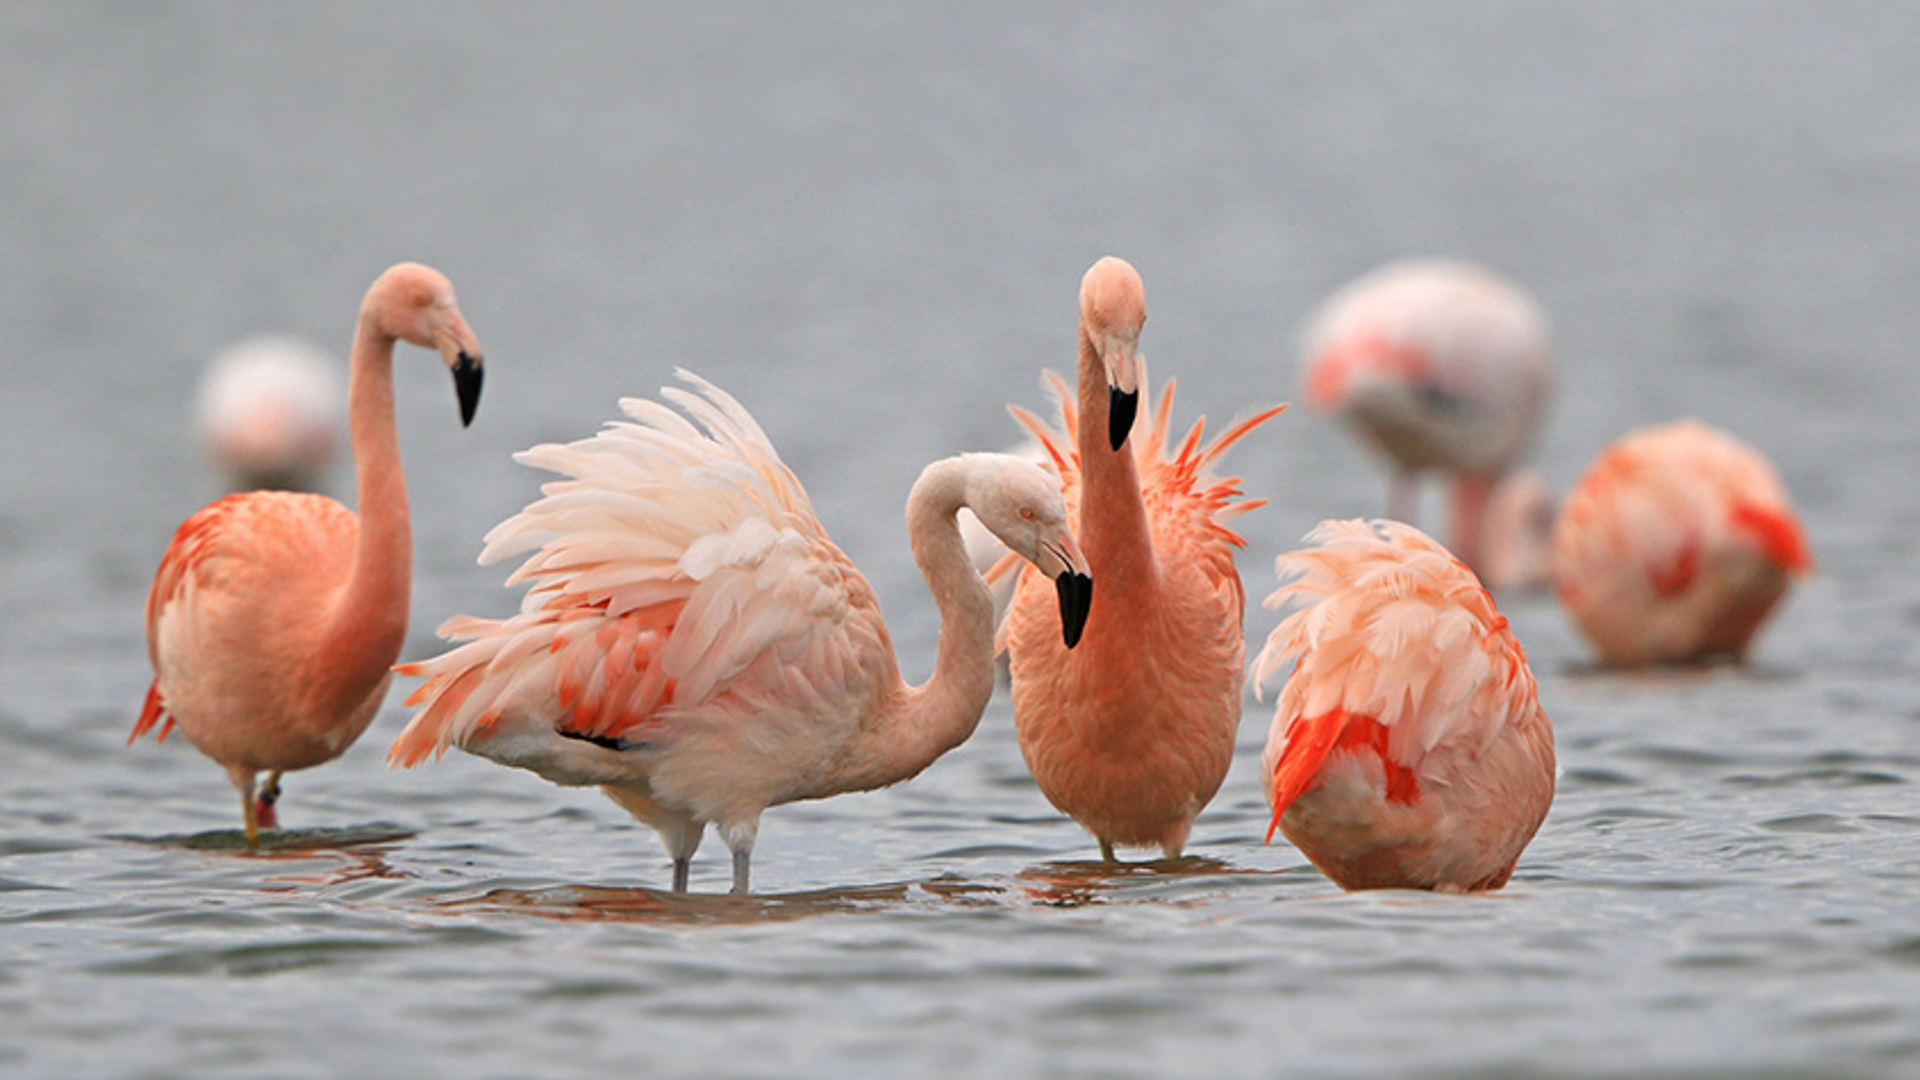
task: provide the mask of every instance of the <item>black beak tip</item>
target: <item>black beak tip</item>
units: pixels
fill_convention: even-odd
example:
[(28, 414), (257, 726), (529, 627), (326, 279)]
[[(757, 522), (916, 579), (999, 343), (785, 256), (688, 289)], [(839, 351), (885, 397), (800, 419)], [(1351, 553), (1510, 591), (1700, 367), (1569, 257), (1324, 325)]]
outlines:
[(1138, 403), (1138, 392), (1126, 392), (1110, 387), (1109, 433), (1112, 449), (1116, 451), (1126, 442), (1137, 413)]
[(462, 352), (452, 368), (463, 427), (469, 426), (477, 410), (483, 382), (483, 368), (478, 358)]
[(1093, 585), (1092, 577), (1068, 570), (1055, 579), (1062, 620), (1064, 645), (1070, 649), (1076, 646), (1081, 638), (1090, 610)]

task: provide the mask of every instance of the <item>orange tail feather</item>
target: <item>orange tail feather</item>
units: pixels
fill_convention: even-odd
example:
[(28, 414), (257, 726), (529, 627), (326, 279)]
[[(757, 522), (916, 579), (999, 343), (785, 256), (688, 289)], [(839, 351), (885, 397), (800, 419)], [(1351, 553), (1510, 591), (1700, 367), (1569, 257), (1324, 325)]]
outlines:
[(153, 729), (157, 722), (160, 725), (156, 738), (156, 742), (163, 742), (173, 728), (173, 718), (166, 713), (156, 678), (146, 697), (141, 714), (128, 739), (129, 746), (144, 734)]
[(1370, 750), (1380, 759), (1385, 777), (1387, 802), (1410, 804), (1420, 797), (1417, 773), (1393, 759), (1389, 752), (1389, 729), (1370, 717), (1351, 715), (1337, 708), (1315, 718), (1295, 718), (1288, 726), (1287, 744), (1275, 769), (1270, 788), (1273, 813), (1265, 840), (1270, 843), (1286, 809), (1315, 786), (1327, 758), (1336, 750)]
[(1759, 540), (1768, 559), (1785, 569), (1803, 573), (1814, 568), (1811, 553), (1799, 523), (1791, 513), (1785, 510), (1740, 503), (1732, 508), (1731, 517), (1734, 528), (1751, 533)]

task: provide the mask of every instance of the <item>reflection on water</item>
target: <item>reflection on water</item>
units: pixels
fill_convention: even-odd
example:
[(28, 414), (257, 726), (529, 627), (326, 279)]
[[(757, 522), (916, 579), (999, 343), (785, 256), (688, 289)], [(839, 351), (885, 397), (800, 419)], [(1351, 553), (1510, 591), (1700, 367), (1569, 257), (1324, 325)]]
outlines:
[(851, 913), (907, 901), (911, 886), (882, 884), (781, 894), (681, 894), (646, 888), (612, 888), (589, 886), (555, 886), (532, 889), (495, 888), (476, 896), (443, 898), (432, 903), (435, 909), (446, 914), (517, 914), (564, 921), (590, 921), (749, 924), (795, 920), (821, 915)]
[(372, 823), (366, 825), (328, 828), (268, 829), (260, 832), (256, 851), (248, 853), (245, 832), (241, 829), (213, 830), (186, 835), (157, 837), (142, 842), (199, 851), (223, 851), (250, 854), (265, 858), (299, 856), (318, 851), (397, 843), (415, 836), (414, 831), (386, 823)]

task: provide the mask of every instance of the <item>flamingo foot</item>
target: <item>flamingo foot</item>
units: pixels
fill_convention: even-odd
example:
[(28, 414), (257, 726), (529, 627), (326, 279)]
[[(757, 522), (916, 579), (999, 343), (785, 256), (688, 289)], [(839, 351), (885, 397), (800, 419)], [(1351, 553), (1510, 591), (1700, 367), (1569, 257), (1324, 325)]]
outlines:
[(265, 784), (255, 798), (255, 815), (258, 828), (265, 829), (277, 828), (277, 818), (276, 805), (281, 793), (280, 781), (281, 773), (278, 769), (269, 773)]

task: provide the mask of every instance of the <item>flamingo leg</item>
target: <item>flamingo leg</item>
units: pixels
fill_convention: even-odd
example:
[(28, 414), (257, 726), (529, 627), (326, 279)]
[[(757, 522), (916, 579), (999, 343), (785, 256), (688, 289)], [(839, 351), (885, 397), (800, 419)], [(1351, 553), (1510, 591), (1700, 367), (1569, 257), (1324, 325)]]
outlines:
[(243, 810), (246, 850), (250, 853), (258, 852), (259, 824), (257, 810), (252, 788), (251, 777), (248, 782), (240, 791)]
[(678, 856), (673, 859), (672, 891), (676, 893), (687, 893), (690, 872), (691, 856), (687, 856)]
[(268, 829), (277, 828), (277, 802), (281, 794), (280, 780), (282, 773), (276, 769), (269, 772), (265, 783), (256, 797), (256, 818), (260, 828)]
[(1494, 482), (1492, 477), (1463, 473), (1458, 476), (1455, 485), (1452, 528), (1453, 551), (1455, 555), (1478, 575), (1481, 571), (1483, 527), (1487, 506)]
[(734, 849), (732, 853), (733, 877), (731, 892), (736, 895), (746, 895), (749, 891), (749, 874), (750, 848)]
[(1116, 863), (1119, 861), (1115, 854), (1111, 843), (1107, 840), (1103, 838), (1098, 838), (1099, 847), (1103, 861), (1109, 863)]

